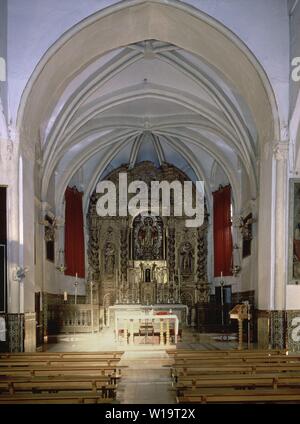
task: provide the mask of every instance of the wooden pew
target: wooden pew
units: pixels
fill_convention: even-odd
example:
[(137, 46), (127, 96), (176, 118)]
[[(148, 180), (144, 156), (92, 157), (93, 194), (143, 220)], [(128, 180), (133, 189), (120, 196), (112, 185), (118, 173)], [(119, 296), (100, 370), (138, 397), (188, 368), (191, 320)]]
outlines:
[(43, 358), (47, 358), (51, 359), (55, 358), (62, 359), (72, 358), (85, 359), (120, 359), (124, 353), (124, 351), (105, 351), (101, 352), (97, 351), (98, 352), (43, 352), (21, 353), (0, 353), (0, 361), (3, 359), (18, 359)]
[(221, 391), (214, 390), (209, 392), (201, 390), (202, 391), (185, 392), (184, 396), (177, 396), (177, 403), (265, 403), (300, 402), (300, 388), (294, 389), (287, 388), (289, 389), (267, 390), (269, 389), (245, 390), (230, 390), (228, 389)]
[(14, 379), (0, 380), (0, 391), (1, 395), (9, 394), (13, 395), (19, 392), (28, 392), (37, 393), (46, 391), (47, 392), (59, 392), (70, 391), (74, 392), (81, 391), (81, 392), (86, 391), (95, 394), (102, 393), (102, 397), (111, 398), (115, 398), (117, 385), (115, 384), (111, 384), (110, 378), (106, 376), (95, 378), (90, 377), (80, 378), (76, 377), (68, 378), (57, 378), (53, 379), (49, 378), (39, 379)]
[(11, 367), (28, 366), (64, 366), (82, 366), (83, 362), (85, 365), (106, 366), (115, 366), (119, 363), (119, 359), (97, 359), (89, 358), (85, 359), (77, 358), (47, 358), (49, 357), (41, 358), (37, 358), (33, 357), (33, 358), (4, 359), (0, 359), (0, 369), (7, 367)]
[(177, 358), (189, 358), (194, 357), (196, 358), (201, 357), (205, 358), (214, 357), (219, 357), (223, 358), (228, 357), (245, 357), (250, 356), (250, 357), (254, 355), (258, 357), (261, 356), (261, 357), (281, 355), (287, 355), (287, 350), (226, 350), (214, 350), (210, 351), (198, 350), (177, 350), (166, 350), (170, 357)]
[(300, 401), (300, 355), (288, 355), (281, 351), (264, 351), (260, 352), (254, 351), (227, 351), (201, 352), (188, 351), (173, 355), (174, 362), (171, 371), (174, 381), (173, 385), (176, 391), (178, 402), (187, 403), (191, 402), (210, 403), (260, 402), (264, 403), (273, 402), (293, 402)]
[(0, 403), (97, 403), (110, 402), (116, 398), (117, 381), (121, 378), (121, 370), (122, 366), (118, 366), (122, 352), (112, 352), (102, 354), (92, 352), (75, 354), (71, 352), (63, 353), (37, 353), (31, 354), (4, 354), (0, 360)]
[(0, 396), (0, 404), (7, 404), (5, 405), (14, 404), (87, 404), (110, 403), (114, 400), (109, 398), (104, 398), (100, 395), (90, 394), (83, 393), (83, 394), (78, 393), (74, 394), (73, 393), (67, 394), (55, 394), (37, 394), (33, 395), (23, 394), (19, 394), (11, 396)]
[(193, 365), (197, 366), (197, 365), (201, 366), (202, 364), (213, 365), (232, 364), (236, 365), (241, 364), (263, 364), (269, 363), (271, 364), (300, 363), (300, 356), (281, 356), (277, 356), (263, 357), (252, 356), (254, 357), (239, 357), (211, 358), (185, 358), (175, 359), (173, 366), (178, 367), (186, 365), (192, 366)]
[(293, 364), (261, 364), (257, 365), (237, 366), (228, 366), (208, 367), (203, 366), (198, 368), (194, 366), (190, 367), (177, 368), (171, 370), (173, 379), (177, 382), (179, 377), (184, 376), (194, 378), (201, 375), (219, 375), (223, 374), (232, 375), (238, 374), (247, 375), (256, 375), (264, 373), (271, 373), (275, 374), (282, 373), (300, 373), (300, 364), (295, 365)]
[(267, 387), (275, 389), (285, 387), (300, 388), (300, 374), (287, 376), (283, 375), (261, 374), (263, 375), (249, 376), (239, 375), (207, 376), (192, 378), (180, 378), (174, 385), (177, 395), (179, 396), (183, 395), (187, 391), (205, 388), (250, 388), (254, 389), (260, 387)]
[(48, 367), (47, 366), (41, 367), (12, 367), (0, 368), (0, 379), (3, 379), (3, 377), (34, 377), (32, 376), (41, 377), (70, 376), (88, 376), (92, 377), (105, 376), (110, 376), (112, 383), (116, 384), (117, 380), (121, 377), (121, 369), (127, 366), (120, 366), (116, 367), (112, 366), (87, 366), (83, 364), (82, 366), (68, 367), (64, 366), (54, 367), (56, 366)]

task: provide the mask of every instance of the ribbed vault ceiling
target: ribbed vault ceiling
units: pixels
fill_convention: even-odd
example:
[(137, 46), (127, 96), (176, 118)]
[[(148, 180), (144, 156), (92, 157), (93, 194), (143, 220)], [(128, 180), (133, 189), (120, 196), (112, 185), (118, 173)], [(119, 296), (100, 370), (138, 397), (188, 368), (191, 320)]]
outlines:
[(85, 208), (89, 197), (99, 179), (113, 169), (127, 162), (131, 167), (144, 160), (149, 160), (158, 165), (167, 161), (183, 169), (191, 179), (205, 180), (209, 205), (210, 181), (212, 170), (216, 163), (222, 168), (232, 186), (236, 207), (240, 205), (241, 169), (248, 177), (251, 196), (256, 198), (257, 180), (256, 166), (257, 154), (257, 135), (247, 106), (222, 75), (202, 59), (172, 45), (153, 40), (146, 40), (140, 43), (128, 46), (108, 53), (84, 69), (71, 81), (58, 101), (49, 120), (41, 125), (43, 179), (42, 184), (42, 199), (48, 200), (55, 184), (55, 203), (57, 210), (61, 209), (66, 186), (80, 180), (85, 193)]

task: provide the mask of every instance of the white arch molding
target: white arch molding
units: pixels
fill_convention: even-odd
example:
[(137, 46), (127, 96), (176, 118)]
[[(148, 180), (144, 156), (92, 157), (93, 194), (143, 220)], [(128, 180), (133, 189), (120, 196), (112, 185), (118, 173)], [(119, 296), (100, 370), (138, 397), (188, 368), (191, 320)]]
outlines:
[[(262, 67), (255, 57), (241, 40), (228, 29), (218, 22), (204, 13), (178, 1), (171, 0), (167, 3), (159, 0), (130, 0), (107, 8), (85, 19), (66, 32), (45, 54), (35, 69), (23, 93), (18, 111), (17, 126), (21, 136), (24, 130), (28, 131), (28, 142), (35, 144), (41, 123), (51, 114), (57, 99), (61, 95), (69, 81), (92, 61), (109, 51), (131, 44), (150, 39), (156, 39), (172, 44), (201, 57), (223, 73), (246, 101), (252, 113), (257, 129), (260, 143), (271, 140), (278, 140), (280, 135), (277, 106), (271, 85)], [(80, 51), (80, 60), (78, 56), (78, 46), (85, 46)], [(231, 66), (237, 62), (240, 66)], [(255, 91), (248, 88), (255, 87)]]

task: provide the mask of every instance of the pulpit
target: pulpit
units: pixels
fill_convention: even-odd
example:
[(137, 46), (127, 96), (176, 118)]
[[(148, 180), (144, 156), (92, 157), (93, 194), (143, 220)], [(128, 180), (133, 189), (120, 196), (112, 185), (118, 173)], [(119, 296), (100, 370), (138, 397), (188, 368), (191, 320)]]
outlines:
[(238, 304), (229, 312), (231, 320), (232, 319), (237, 319), (238, 321), (238, 341), (239, 339), (238, 349), (240, 350), (242, 349), (243, 337), (243, 321), (246, 319), (250, 319), (249, 309), (249, 305), (247, 304)]

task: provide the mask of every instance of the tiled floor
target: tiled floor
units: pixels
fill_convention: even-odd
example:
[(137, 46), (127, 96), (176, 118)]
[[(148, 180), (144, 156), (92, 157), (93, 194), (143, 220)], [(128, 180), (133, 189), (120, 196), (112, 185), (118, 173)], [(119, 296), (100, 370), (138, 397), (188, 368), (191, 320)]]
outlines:
[(117, 399), (121, 404), (171, 404), (175, 403), (175, 396), (171, 386), (170, 371), (166, 366), (170, 365), (170, 360), (165, 351), (153, 351), (125, 352), (120, 363), (129, 367), (123, 371), (123, 376), (118, 388)]

